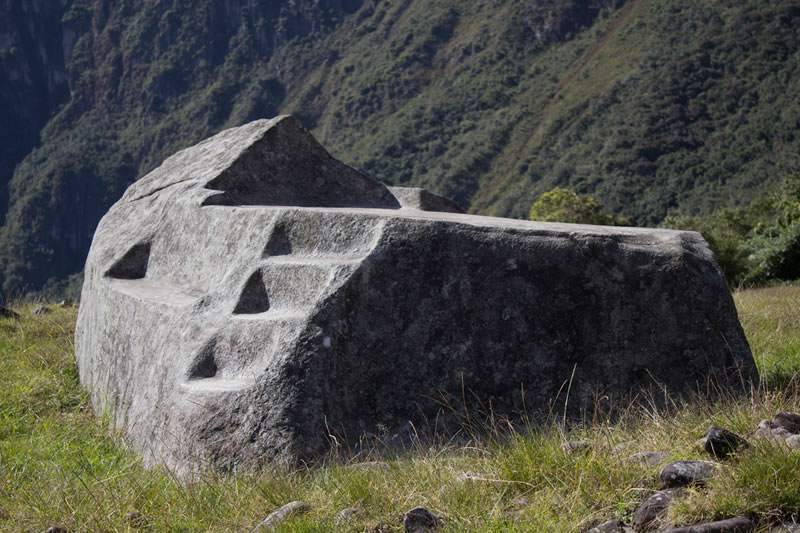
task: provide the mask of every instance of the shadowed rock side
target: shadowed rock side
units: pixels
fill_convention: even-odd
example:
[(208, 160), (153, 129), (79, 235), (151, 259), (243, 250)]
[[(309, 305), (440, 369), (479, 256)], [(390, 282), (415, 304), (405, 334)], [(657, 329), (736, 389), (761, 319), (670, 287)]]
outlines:
[(570, 378), (568, 415), (581, 416), (600, 396), (612, 401), (653, 386), (673, 394), (704, 393), (717, 386), (739, 388), (758, 376), (720, 269), (699, 233), (550, 224), (464, 215), (449, 201), (422, 191), (391, 190), (332, 159), (291, 117), (281, 117), (226, 131), (176, 155), (134, 185), (100, 222), (88, 259), (76, 335), (76, 351), (82, 383), (90, 390), (95, 410), (113, 412), (113, 419), (151, 464), (164, 464), (184, 476), (208, 464), (224, 469), (256, 467), (266, 461), (298, 461), (327, 451), (332, 434), (342, 443), (355, 443), (364, 434), (402, 435), (412, 424), (419, 429), (438, 417), (440, 430), (453, 429), (453, 412), (440, 416), (441, 398), (474, 410), (491, 408), (497, 414), (561, 412)]

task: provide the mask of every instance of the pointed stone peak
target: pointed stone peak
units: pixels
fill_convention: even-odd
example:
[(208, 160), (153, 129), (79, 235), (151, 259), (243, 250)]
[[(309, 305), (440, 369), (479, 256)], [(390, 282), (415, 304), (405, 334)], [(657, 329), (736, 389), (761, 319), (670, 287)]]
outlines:
[(224, 170), (206, 183), (206, 188), (219, 192), (206, 198), (202, 205), (252, 205), (318, 207), (350, 207), (395, 209), (400, 207), (399, 203), (386, 186), (333, 158), (296, 119), (290, 116), (282, 116), (277, 118), (239, 154), (238, 158)]

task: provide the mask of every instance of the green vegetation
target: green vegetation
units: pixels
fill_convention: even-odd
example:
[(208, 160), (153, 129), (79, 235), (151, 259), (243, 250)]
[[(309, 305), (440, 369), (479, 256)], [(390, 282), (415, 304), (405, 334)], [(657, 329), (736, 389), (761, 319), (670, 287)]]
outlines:
[[(779, 192), (756, 198), (746, 206), (735, 208), (720, 208), (704, 216), (670, 215), (660, 225), (667, 228), (698, 231), (703, 235), (714, 252), (730, 284), (735, 287), (762, 285), (777, 281), (789, 281), (800, 279), (800, 170), (787, 175)], [(637, 225), (632, 219), (608, 213), (600, 202), (591, 196), (580, 196), (571, 191), (557, 187), (541, 196), (531, 207), (529, 218), (537, 221), (608, 225)]]
[[(133, 10), (125, 1), (111, 5), (99, 0), (70, 0), (61, 23), (76, 37), (65, 68), (71, 96), (40, 132), (41, 144), (19, 163), (10, 184), (7, 222), (0, 232), (0, 274), (6, 294), (54, 285), (81, 268), (96, 222), (127, 185), (174, 152), (224, 128), (278, 113), (295, 113), (337, 157), (390, 184), (421, 186), (453, 198), (474, 213), (525, 218), (537, 197), (556, 186), (594, 197), (612, 212), (653, 226), (671, 215), (706, 216), (722, 208), (743, 208), (755, 197), (776, 192), (785, 169), (800, 161), (800, 54), (800, 10), (792, 0), (724, 2), (677, 0), (600, 0), (586, 3), (553, 0), (531, 3), (444, 0), (312, 2), (255, 5), (199, 0), (176, 2), (144, 1)], [(762, 236), (770, 242), (761, 249), (791, 247), (798, 233)], [(784, 267), (769, 254), (759, 259), (768, 275)]]
[(689, 229), (699, 231), (708, 241), (723, 269), (730, 284), (734, 286), (743, 286), (759, 285), (777, 280), (791, 280), (800, 279), (800, 170), (786, 176), (780, 192), (756, 198), (743, 207), (718, 209), (705, 216), (669, 216), (662, 222), (663, 226), (678, 229)]
[[(476, 437), (469, 446), (446, 444), (419, 448), (404, 457), (363, 456), (360, 462), (330, 457), (321, 466), (224, 477), (208, 474), (193, 483), (179, 483), (166, 471), (144, 469), (140, 459), (125, 449), (114, 429), (97, 421), (80, 386), (71, 348), (76, 309), (56, 306), (51, 314), (33, 315), (33, 305), (17, 307), (22, 319), (0, 320), (0, 530), (38, 531), (55, 524), (73, 531), (217, 531), (250, 530), (273, 509), (298, 498), (312, 505), (308, 514), (286, 522), (280, 531), (310, 532), (333, 531), (335, 515), (346, 507), (359, 507), (364, 513), (339, 531), (401, 532), (402, 512), (422, 504), (446, 520), (444, 531), (529, 531), (574, 532), (615, 516), (627, 520), (647, 489), (656, 487), (656, 471), (626, 460), (627, 455), (646, 450), (668, 450), (672, 459), (705, 457), (694, 444), (712, 422), (745, 435), (752, 432), (760, 420), (783, 410), (800, 411), (800, 286), (777, 286), (734, 294), (740, 316), (762, 375), (762, 388), (751, 397), (723, 399), (716, 403), (685, 403), (666, 411), (655, 411), (646, 404), (629, 406), (619, 421), (594, 420), (567, 430), (556, 422), (531, 430), (502, 426)], [(680, 524), (744, 513), (757, 521), (759, 533), (781, 519), (800, 519), (800, 487), (797, 482), (800, 454), (771, 444), (757, 442), (722, 467), (722, 473), (705, 489), (692, 489), (670, 512), (669, 520)], [(609, 445), (586, 454), (567, 455), (559, 448), (564, 439), (588, 439)], [(623, 455), (612, 453), (611, 447), (626, 442)]]
[(628, 226), (633, 225), (633, 221), (627, 218), (612, 214), (604, 213), (604, 206), (590, 195), (580, 196), (571, 191), (557, 187), (541, 196), (532, 206), (529, 215), (530, 220), (539, 221), (618, 226)]

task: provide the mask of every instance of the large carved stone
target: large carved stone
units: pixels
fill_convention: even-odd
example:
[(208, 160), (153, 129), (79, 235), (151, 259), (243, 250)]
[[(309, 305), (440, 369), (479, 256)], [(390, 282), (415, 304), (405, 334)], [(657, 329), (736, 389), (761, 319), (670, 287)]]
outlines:
[(267, 461), (294, 461), (326, 452), (334, 435), (339, 444), (354, 443), (362, 434), (392, 434), (436, 420), (444, 397), (453, 404), (505, 414), (560, 412), (568, 393), (567, 414), (578, 416), (598, 398), (616, 400), (651, 386), (676, 394), (743, 385), (758, 376), (722, 274), (702, 237), (693, 232), (551, 224), (466, 215), (448, 200), (418, 189), (388, 188), (333, 159), (292, 117), (279, 117), (228, 130), (171, 157), (129, 188), (98, 225), (87, 263), (75, 343), (81, 381), (89, 389), (95, 410), (108, 413), (149, 463), (165, 464), (182, 475), (208, 464), (221, 468), (252, 467)]

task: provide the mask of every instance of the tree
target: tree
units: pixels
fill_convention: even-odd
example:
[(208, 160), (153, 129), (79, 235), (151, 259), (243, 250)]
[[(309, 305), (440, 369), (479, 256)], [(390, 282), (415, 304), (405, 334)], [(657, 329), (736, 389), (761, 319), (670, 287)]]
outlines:
[(529, 215), (530, 220), (550, 222), (558, 222), (586, 224), (620, 226), (627, 225), (635, 225), (631, 219), (617, 215), (604, 213), (604, 206), (592, 196), (581, 196), (569, 190), (556, 187), (540, 196), (531, 208)]

